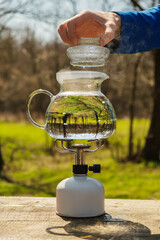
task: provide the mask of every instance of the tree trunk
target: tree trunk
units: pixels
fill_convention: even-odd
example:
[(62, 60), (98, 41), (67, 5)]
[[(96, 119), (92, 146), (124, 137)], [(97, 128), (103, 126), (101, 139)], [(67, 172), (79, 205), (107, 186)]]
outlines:
[(0, 178), (1, 176), (3, 171), (4, 163), (3, 156), (2, 155), (2, 151), (1, 138), (0, 141)]
[(144, 157), (146, 160), (146, 162), (153, 161), (157, 163), (160, 163), (160, 139), (160, 49), (155, 49), (153, 52), (155, 66), (154, 67), (154, 79), (155, 83), (154, 96), (154, 104), (152, 116), (151, 123), (147, 138), (146, 137), (146, 141), (143, 153), (144, 153)]
[(131, 95), (131, 100), (129, 108), (130, 121), (129, 134), (129, 138), (128, 155), (128, 159), (131, 160), (132, 160), (133, 156), (133, 128), (134, 112), (135, 105), (136, 93), (137, 83), (138, 67), (140, 62), (141, 56), (142, 55), (138, 55), (136, 61), (134, 69), (134, 75), (132, 84)]

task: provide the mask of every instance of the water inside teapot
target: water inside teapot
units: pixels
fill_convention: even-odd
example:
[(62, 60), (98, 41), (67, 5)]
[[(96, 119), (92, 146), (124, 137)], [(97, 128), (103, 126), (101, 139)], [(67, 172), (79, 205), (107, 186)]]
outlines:
[(113, 134), (116, 126), (115, 114), (112, 106), (108, 99), (102, 94), (97, 96), (89, 95), (79, 95), (75, 96), (71, 95), (57, 95), (51, 105), (47, 111), (46, 116), (46, 123), (45, 128), (47, 132), (50, 136), (54, 138), (65, 139), (94, 139), (107, 138)]

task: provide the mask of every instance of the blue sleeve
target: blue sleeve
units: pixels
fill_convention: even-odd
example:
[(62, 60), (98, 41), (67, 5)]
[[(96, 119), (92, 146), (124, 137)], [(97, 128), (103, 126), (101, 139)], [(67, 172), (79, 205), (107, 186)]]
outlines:
[(139, 12), (135, 11), (121, 12), (115, 12), (121, 16), (122, 24), (121, 34), (121, 38), (117, 49), (112, 51), (114, 52), (112, 53), (122, 53), (126, 54), (149, 51), (156, 48), (160, 48), (160, 4), (155, 7)]

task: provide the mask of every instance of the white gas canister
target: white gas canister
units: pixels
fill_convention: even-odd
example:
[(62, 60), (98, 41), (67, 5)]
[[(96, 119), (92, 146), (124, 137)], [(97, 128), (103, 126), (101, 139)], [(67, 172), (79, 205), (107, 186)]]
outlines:
[(58, 185), (56, 191), (56, 213), (61, 216), (72, 217), (92, 217), (101, 215), (105, 213), (104, 208), (104, 188), (101, 182), (93, 178), (91, 178), (85, 175), (86, 176), (75, 176), (62, 180)]

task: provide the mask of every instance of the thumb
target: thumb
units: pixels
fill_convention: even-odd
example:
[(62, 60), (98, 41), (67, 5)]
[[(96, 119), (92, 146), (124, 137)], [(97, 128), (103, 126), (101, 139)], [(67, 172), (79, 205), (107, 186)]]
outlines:
[(103, 46), (104, 46), (112, 40), (115, 36), (115, 31), (109, 27), (106, 27), (105, 33), (103, 34), (100, 40), (100, 45)]

